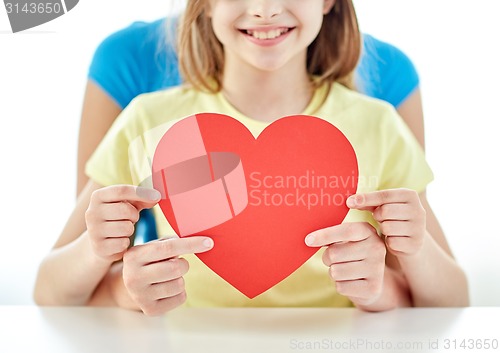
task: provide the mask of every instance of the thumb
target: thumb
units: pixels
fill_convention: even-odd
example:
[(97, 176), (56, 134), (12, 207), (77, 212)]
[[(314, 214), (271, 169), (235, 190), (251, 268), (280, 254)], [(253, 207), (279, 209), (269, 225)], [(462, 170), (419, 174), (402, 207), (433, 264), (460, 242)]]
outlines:
[(161, 197), (161, 193), (153, 188), (137, 187), (136, 192), (140, 199), (128, 201), (139, 211), (147, 208), (151, 208), (154, 206), (160, 201)]

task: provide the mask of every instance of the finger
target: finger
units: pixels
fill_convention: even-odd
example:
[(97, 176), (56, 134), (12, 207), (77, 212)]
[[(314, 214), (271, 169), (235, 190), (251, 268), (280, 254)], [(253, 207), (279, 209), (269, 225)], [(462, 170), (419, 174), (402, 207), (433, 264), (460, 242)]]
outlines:
[(381, 190), (368, 193), (352, 195), (347, 199), (346, 204), (349, 208), (362, 210), (366, 210), (373, 211), (375, 208), (385, 204), (394, 203), (408, 203), (411, 197), (410, 194), (416, 193), (414, 191), (405, 189), (389, 189), (387, 190)]
[(353, 262), (340, 263), (331, 265), (329, 270), (331, 278), (337, 281), (360, 280), (367, 277), (367, 271), (366, 264), (363, 263), (363, 261), (351, 261)]
[(385, 204), (378, 207), (373, 211), (373, 215), (374, 219), (378, 222), (391, 221), (407, 221), (411, 219), (412, 215), (411, 208), (404, 204), (398, 203), (392, 204)]
[(99, 226), (99, 232), (106, 238), (116, 238), (129, 237), (133, 235), (135, 229), (134, 225), (131, 221), (125, 220), (127, 221), (107, 221), (103, 223)]
[(376, 233), (376, 231), (368, 222), (354, 222), (352, 223), (345, 223), (335, 226), (318, 230), (307, 235), (305, 239), (306, 245), (313, 247), (319, 247), (341, 242), (356, 241), (361, 241)]
[(366, 257), (366, 252), (365, 246), (361, 244), (363, 242), (347, 242), (343, 243), (336, 243), (331, 245), (326, 248), (323, 254), (323, 263), (330, 268), (331, 264), (362, 260)]
[(148, 279), (149, 283), (159, 283), (174, 280), (183, 276), (187, 273), (189, 269), (189, 265), (188, 261), (182, 258), (174, 258), (172, 259), (166, 260), (153, 263), (142, 267), (141, 276)]
[(390, 251), (397, 254), (406, 253), (412, 253), (412, 249), (416, 248), (415, 247), (413, 238), (412, 237), (406, 236), (390, 236), (386, 237), (385, 242)]
[(151, 256), (153, 258), (153, 262), (160, 261), (166, 259), (171, 259), (182, 255), (200, 253), (210, 250), (215, 245), (212, 239), (208, 237), (198, 236), (195, 236), (182, 238), (175, 237), (164, 239), (166, 240), (161, 239), (155, 243)]
[(141, 307), (142, 311), (149, 316), (154, 316), (161, 315), (181, 305), (185, 302), (187, 297), (185, 291), (175, 296), (163, 299), (153, 301), (149, 302)]
[(373, 295), (376, 290), (373, 285), (369, 281), (365, 279), (357, 280), (337, 281), (335, 283), (337, 292), (343, 296), (360, 298), (365, 299), (369, 298)]
[(411, 223), (412, 222), (406, 221), (385, 221), (380, 223), (380, 231), (383, 235), (388, 236), (409, 236), (409, 227)]
[(132, 248), (126, 253), (128, 261), (134, 262), (141, 266), (169, 259), (186, 254), (201, 253), (210, 250), (214, 245), (213, 241), (210, 237), (196, 236), (191, 236), (193, 237), (179, 238), (175, 237), (146, 243)]
[(123, 253), (123, 252), (127, 250), (130, 245), (130, 238), (126, 237), (122, 238), (110, 238), (105, 240), (107, 241), (103, 241), (99, 246), (99, 252), (103, 254), (106, 254), (106, 256), (110, 256)]
[(123, 201), (138, 202), (142, 202), (146, 204), (154, 205), (160, 200), (161, 196), (160, 192), (154, 189), (134, 186), (132, 185), (114, 185), (100, 189), (93, 193), (92, 197), (103, 203), (113, 203)]
[(100, 206), (100, 214), (103, 220), (110, 221), (128, 220), (134, 223), (138, 221), (139, 217), (139, 213), (137, 209), (128, 202), (117, 202), (115, 203), (105, 203)]
[(155, 300), (158, 300), (173, 297), (180, 294), (185, 291), (185, 284), (184, 279), (181, 277), (173, 280), (159, 283), (152, 284), (149, 289), (149, 296)]

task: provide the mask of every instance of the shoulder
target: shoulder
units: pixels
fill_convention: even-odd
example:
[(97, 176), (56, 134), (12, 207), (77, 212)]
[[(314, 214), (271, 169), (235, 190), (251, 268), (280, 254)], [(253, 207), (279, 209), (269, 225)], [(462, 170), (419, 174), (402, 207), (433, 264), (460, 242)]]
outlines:
[(414, 64), (407, 54), (397, 47), (391, 44), (378, 39), (368, 34), (363, 34), (363, 51), (357, 71), (358, 77), (358, 84), (363, 92), (373, 97), (387, 101), (396, 107), (400, 105), (419, 84), (419, 79), (417, 71)]
[(368, 34), (363, 34), (363, 55), (361, 59), (365, 64), (371, 64), (388, 71), (415, 71), (415, 67), (408, 55), (399, 48), (394, 45), (376, 38)]
[(109, 52), (113, 53), (115, 57), (119, 54), (126, 53), (136, 53), (138, 48), (157, 44), (163, 32), (163, 28), (165, 27), (165, 19), (160, 19), (152, 22), (135, 22), (126, 27), (115, 32), (108, 36), (101, 42), (96, 51), (96, 55), (102, 52)]
[(394, 45), (387, 42), (381, 40), (369, 34), (363, 33), (363, 43), (368, 59), (375, 59), (381, 62), (385, 61), (400, 62), (404, 62), (411, 61), (407, 55), (399, 48)]
[(370, 116), (381, 116), (389, 114), (397, 114), (395, 108), (388, 102), (378, 98), (372, 97), (360, 92), (348, 88), (338, 83), (334, 83), (331, 87), (330, 93), (325, 102), (325, 106), (335, 107), (334, 109), (339, 111), (339, 113), (348, 113), (357, 112), (362, 115), (368, 112)]
[(355, 141), (366, 139), (366, 143), (378, 144), (385, 139), (387, 139), (387, 134), (391, 134), (400, 129), (402, 123), (402, 119), (392, 105), (385, 101), (365, 95), (350, 89), (336, 82), (332, 87), (318, 114), (324, 117), (346, 134), (351, 139), (352, 137)]
[(128, 105), (133, 98), (139, 94), (159, 89), (179, 83), (180, 79), (177, 72), (177, 60), (173, 47), (167, 39), (167, 30), (174, 28), (175, 19), (166, 18), (157, 20), (153, 22), (136, 22), (110, 35), (102, 41), (96, 50), (89, 68), (88, 77), (96, 83), (123, 108)]

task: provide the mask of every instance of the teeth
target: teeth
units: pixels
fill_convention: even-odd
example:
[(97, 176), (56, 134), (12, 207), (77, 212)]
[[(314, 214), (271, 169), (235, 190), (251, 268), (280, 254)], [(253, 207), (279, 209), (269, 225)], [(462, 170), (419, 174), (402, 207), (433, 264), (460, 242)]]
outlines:
[(272, 39), (276, 38), (285, 33), (288, 32), (288, 28), (282, 28), (284, 29), (279, 29), (271, 30), (266, 32), (260, 31), (255, 31), (247, 30), (247, 33), (255, 38), (263, 40), (268, 39)]

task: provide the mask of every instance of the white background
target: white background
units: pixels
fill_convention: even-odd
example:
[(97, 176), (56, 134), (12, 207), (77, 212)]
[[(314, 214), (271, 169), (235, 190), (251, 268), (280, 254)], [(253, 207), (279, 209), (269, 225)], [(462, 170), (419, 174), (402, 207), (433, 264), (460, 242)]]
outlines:
[[(355, 0), (362, 30), (399, 46), (412, 58), (420, 74), (424, 103), (428, 159), (437, 177), (428, 190), (429, 198), (439, 218), (457, 258), (468, 274), (473, 305), (500, 306), (500, 232), (497, 224), (500, 181), (497, 166), (500, 152), (499, 113), (500, 52), (498, 42), (500, 28), (498, 0)], [(94, 49), (105, 36), (135, 20), (153, 20), (166, 14), (179, 4), (175, 0), (153, 1), (109, 0), (103, 1), (81, 0), (79, 4), (65, 16), (25, 32), (12, 35), (5, 10), (0, 6), (0, 164), (1, 205), (0, 218), (0, 304), (32, 304), (31, 293), (38, 264), (54, 243), (75, 201), (77, 131), (87, 70)]]

